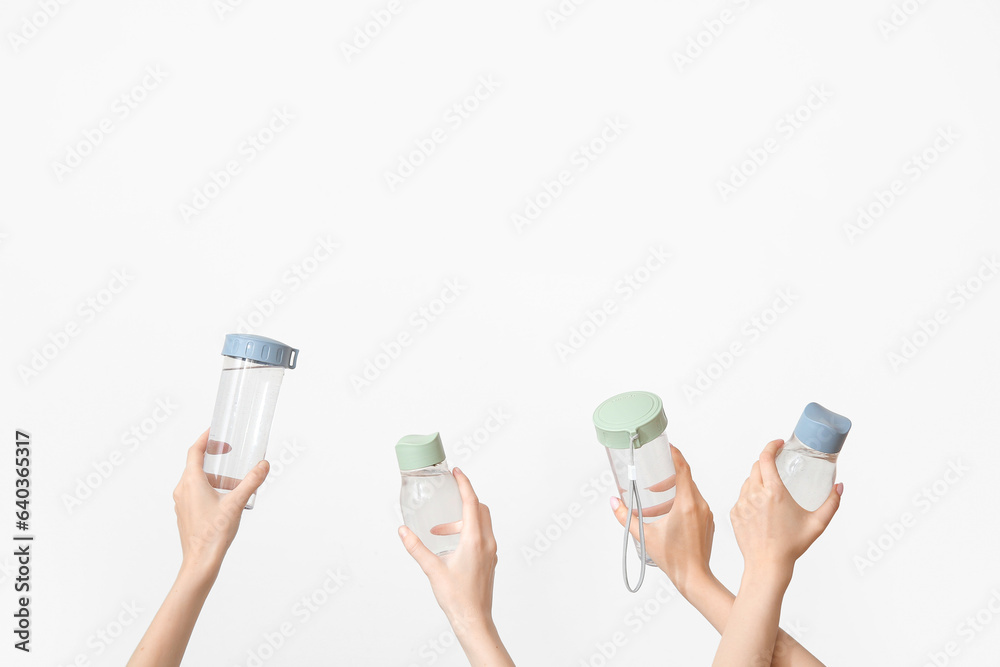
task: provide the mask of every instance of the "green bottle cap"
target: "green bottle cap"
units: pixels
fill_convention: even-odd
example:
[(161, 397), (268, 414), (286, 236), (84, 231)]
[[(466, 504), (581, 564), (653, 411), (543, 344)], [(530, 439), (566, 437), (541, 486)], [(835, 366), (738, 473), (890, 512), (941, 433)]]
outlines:
[(400, 439), (395, 448), (399, 469), (403, 471), (419, 469), (440, 463), (446, 458), (439, 432), (427, 435), (407, 435)]
[(649, 392), (638, 391), (622, 393), (606, 400), (598, 406), (593, 415), (598, 441), (606, 447), (614, 449), (629, 449), (632, 434), (639, 435), (635, 447), (640, 447), (656, 438), (666, 430), (667, 422), (661, 400), (658, 396)]

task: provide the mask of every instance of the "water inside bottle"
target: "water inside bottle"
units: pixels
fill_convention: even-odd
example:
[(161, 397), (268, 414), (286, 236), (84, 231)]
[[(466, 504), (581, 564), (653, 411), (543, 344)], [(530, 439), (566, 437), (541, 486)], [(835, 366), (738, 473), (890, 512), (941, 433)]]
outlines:
[(814, 511), (822, 505), (829, 495), (835, 481), (836, 469), (836, 455), (827, 455), (807, 448), (796, 440), (790, 439), (778, 454), (776, 464), (780, 478), (792, 497), (800, 506), (809, 511)]
[(441, 471), (413, 471), (403, 474), (400, 498), (401, 510), (404, 522), (421, 540), (428, 549), (441, 557), (452, 552), (457, 548), (460, 537), (458, 533), (443, 535), (431, 533), (432, 529), (462, 520), (462, 504), (460, 491), (454, 478), (448, 469)]
[[(634, 452), (638, 487), (644, 522), (648, 523), (656, 520), (668, 513), (675, 495), (675, 473), (668, 443), (665, 433)], [(629, 496), (631, 492), (628, 476), (628, 467), (631, 462), (631, 454), (629, 450), (617, 450), (607, 449), (622, 502), (633, 507), (633, 515), (637, 517), (638, 512)]]
[(265, 457), (271, 423), (284, 370), (279, 367), (257, 366), (247, 361), (247, 366), (223, 370), (220, 381), (206, 455), (204, 469), (211, 485), (222, 492), (235, 489), (250, 469)]

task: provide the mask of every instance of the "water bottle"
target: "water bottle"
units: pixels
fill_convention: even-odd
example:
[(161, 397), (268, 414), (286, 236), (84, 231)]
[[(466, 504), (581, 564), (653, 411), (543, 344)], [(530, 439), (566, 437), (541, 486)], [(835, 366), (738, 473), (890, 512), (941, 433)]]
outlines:
[(837, 457), (843, 446), (852, 424), (850, 420), (825, 408), (814, 401), (806, 406), (793, 432), (776, 457), (776, 464), (780, 476), (790, 494), (800, 506), (809, 511), (813, 511), (820, 507), (829, 495), (835, 481)]
[(639, 523), (640, 538), (633, 541), (641, 559), (639, 582), (634, 589), (629, 584), (625, 559), (628, 547), (629, 533), (626, 526), (623, 550), (623, 571), (626, 587), (635, 593), (642, 584), (646, 565), (657, 567), (645, 552), (643, 523), (652, 522), (666, 514), (675, 495), (674, 480), (675, 472), (666, 431), (667, 421), (661, 399), (654, 393), (638, 391), (619, 394), (602, 402), (594, 412), (593, 419), (598, 441), (605, 447), (621, 499), (631, 512), (629, 523), (635, 518)]
[(428, 435), (410, 435), (402, 437), (395, 447), (401, 478), (400, 505), (404, 524), (417, 535), (428, 549), (439, 556), (450, 554), (458, 547), (459, 533), (441, 535), (432, 533), (433, 528), (462, 520), (462, 502), (459, 487), (449, 468), (439, 432)]
[[(227, 334), (223, 349), (223, 366), (209, 436), (204, 465), (204, 470), (211, 485), (221, 493), (227, 493), (236, 487), (250, 470), (265, 457), (271, 424), (284, 371), (296, 367), (298, 350), (277, 341), (257, 335)], [(252, 509), (255, 502), (255, 493), (248, 501), (245, 509)]]

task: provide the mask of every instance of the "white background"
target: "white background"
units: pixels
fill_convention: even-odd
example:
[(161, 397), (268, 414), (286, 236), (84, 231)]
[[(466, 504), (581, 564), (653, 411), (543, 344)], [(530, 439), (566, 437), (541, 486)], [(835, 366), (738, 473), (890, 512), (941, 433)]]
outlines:
[[(1000, 621), (988, 610), (978, 632), (965, 623), (999, 593), (997, 388), (1000, 279), (977, 283), (981, 265), (998, 254), (999, 8), (986, 1), (913, 2), (887, 35), (893, 2), (585, 3), (553, 27), (554, 2), (408, 2), (350, 59), (343, 49), (386, 3), (247, 2), (221, 14), (212, 1), (67, 3), (46, 20), (38, 2), (15, 0), (0, 9), (3, 187), (0, 246), (3, 437), (12, 450), (15, 427), (33, 436), (34, 653), (17, 653), (5, 628), (2, 663), (33, 665), (124, 664), (166, 592), (181, 561), (171, 498), (188, 446), (210, 421), (224, 335), (250, 317), (257, 332), (301, 348), (300, 367), (286, 374), (271, 435), (270, 458), (286, 455), (245, 519), (188, 647), (187, 665), (251, 665), (264, 637), (289, 621), (294, 630), (265, 665), (458, 665), (464, 662), (424, 578), (398, 542), (398, 476), (392, 446), (402, 434), (437, 431), (492, 511), (501, 556), (496, 577), (495, 619), (516, 661), (528, 665), (708, 665), (718, 635), (682, 598), (660, 604), (671, 589), (659, 571), (632, 597), (619, 579), (620, 534), (599, 479), (608, 466), (589, 419), (600, 400), (631, 388), (657, 392), (717, 522), (713, 564), (721, 580), (735, 588), (743, 565), (727, 516), (754, 458), (769, 439), (788, 436), (804, 404), (816, 400), (855, 421), (838, 469), (846, 488), (839, 516), (799, 563), (782, 611), (783, 624), (827, 664), (922, 665), (953, 640), (959, 650), (948, 665), (998, 664)], [(384, 177), (438, 126), (447, 138), (394, 190)], [(563, 169), (573, 182), (524, 229), (511, 220)], [(362, 391), (351, 383), (390, 341), (409, 331), (413, 341)], [(241, 172), (189, 221), (181, 210), (232, 159)], [(771, 137), (778, 149), (726, 199), (718, 187)], [(266, 125), (277, 107), (295, 118), (249, 161), (239, 147)], [(339, 569), (349, 580), (305, 621), (295, 605)], [(626, 125), (617, 138), (581, 172), (578, 153), (610, 118)], [(904, 189), (879, 218), (853, 237), (846, 231), (896, 178)], [(12, 455), (0, 467), (0, 539), (13, 533)], [(449, 279), (465, 288), (423, 331), (410, 318), (437, 298)], [(445, 114), (475, 92), (481, 76), (499, 84), (457, 128)], [(107, 117), (113, 128), (68, 174), (58, 168)], [(475, 450), (463, 445), (498, 407), (510, 418)], [(9, 554), (1, 563), (3, 630), (15, 605)], [(641, 268), (652, 246), (671, 254), (665, 266), (647, 275)], [(607, 298), (617, 309), (601, 327), (582, 326)], [(615, 285), (633, 271), (646, 280), (627, 300)], [(573, 355), (557, 351), (581, 327), (591, 334)], [(118, 611), (134, 602), (142, 611), (120, 634)], [(775, 319), (768, 309), (783, 289), (794, 303)], [(309, 259), (327, 237), (340, 247), (325, 261)], [(161, 82), (138, 92), (148, 66), (167, 73)], [(176, 406), (162, 424), (152, 421), (158, 398)], [(701, 372), (714, 376), (700, 395), (684, 394)], [(929, 336), (916, 332), (941, 309), (946, 320)], [(725, 368), (714, 360), (735, 342), (744, 348)], [(940, 130), (957, 136), (942, 154), (932, 148)], [(804, 119), (790, 137), (781, 122), (797, 110)], [(148, 430), (137, 448), (124, 444), (131, 428)], [(937, 159), (914, 180), (914, 156)], [(123, 290), (107, 290), (116, 270), (129, 276)], [(143, 97), (123, 118), (121, 96)], [(813, 86), (832, 95), (806, 108)], [(259, 314), (277, 289), (283, 302)], [(293, 267), (314, 269), (298, 285)], [(119, 633), (106, 647), (97, 632)], [(971, 300), (955, 296), (970, 280)]]

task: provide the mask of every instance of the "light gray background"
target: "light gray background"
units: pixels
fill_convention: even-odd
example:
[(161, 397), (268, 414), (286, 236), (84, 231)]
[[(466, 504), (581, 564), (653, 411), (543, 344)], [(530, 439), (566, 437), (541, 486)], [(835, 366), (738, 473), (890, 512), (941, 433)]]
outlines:
[[(68, 3), (46, 20), (38, 2), (15, 0), (0, 9), (3, 215), (0, 219), (3, 438), (12, 449), (14, 428), (31, 431), (34, 443), (34, 654), (14, 654), (8, 635), (1, 653), (12, 665), (123, 664), (175, 576), (180, 557), (171, 498), (188, 446), (210, 421), (224, 336), (277, 289), (284, 299), (254, 330), (302, 348), (300, 368), (286, 374), (271, 435), (270, 457), (286, 456), (245, 519), (187, 650), (189, 665), (242, 665), (286, 621), (295, 631), (264, 664), (460, 665), (464, 661), (426, 582), (396, 538), (398, 479), (392, 447), (399, 435), (437, 430), (493, 511), (499, 550), (495, 621), (518, 663), (545, 665), (708, 665), (718, 635), (682, 600), (656, 571), (634, 597), (619, 580), (620, 530), (607, 507), (606, 460), (589, 421), (594, 406), (612, 394), (639, 387), (663, 396), (672, 440), (682, 448), (717, 519), (713, 566), (724, 583), (738, 585), (742, 562), (727, 518), (740, 486), (765, 441), (788, 436), (804, 404), (815, 399), (855, 420), (838, 472), (847, 487), (839, 515), (799, 563), (783, 608), (783, 625), (829, 664), (920, 665), (955, 641), (954, 665), (998, 664), (1000, 621), (992, 611), (977, 632), (965, 623), (1000, 593), (996, 422), (1000, 280), (987, 281), (962, 307), (953, 292), (1000, 251), (997, 221), (1000, 8), (986, 1), (895, 2), (908, 18), (886, 35), (894, 2), (585, 2), (553, 27), (557, 2), (407, 2), (350, 62), (341, 49), (388, 3), (244, 2), (221, 15), (213, 1)], [(179, 209), (231, 159), (243, 168), (206, 210), (186, 223)], [(393, 192), (383, 176), (439, 126), (447, 139)], [(511, 219), (563, 169), (574, 182), (520, 234)], [(385, 343), (409, 331), (413, 342), (361, 393), (350, 382)], [(725, 202), (716, 185), (773, 136), (779, 149)], [(844, 229), (897, 178), (905, 189), (881, 218), (852, 240)], [(61, 181), (53, 167), (105, 118), (114, 129)], [(609, 297), (618, 310), (564, 361), (556, 350)], [(614, 286), (642, 265), (652, 245), (672, 257), (628, 300)], [(627, 126), (583, 172), (572, 160), (609, 118)], [(250, 162), (239, 145), (266, 125), (277, 107), (295, 118)], [(466, 288), (425, 331), (409, 319), (454, 279)], [(500, 84), (457, 129), (444, 118), (449, 109), (475, 91), (480, 76)], [(306, 620), (294, 606), (338, 570), (347, 582)], [(743, 327), (766, 311), (782, 289), (794, 294), (793, 305), (754, 340)], [(894, 367), (891, 358), (940, 309), (947, 319), (906, 363)], [(141, 83), (148, 66), (167, 75), (122, 119), (115, 100)], [(777, 125), (809, 99), (812, 86), (831, 95), (789, 138)], [(11, 455), (0, 465), (1, 539), (13, 532)], [(914, 181), (906, 165), (949, 129), (958, 138)], [(463, 445), (497, 408), (510, 417), (475, 449)], [(98, 656), (98, 631), (114, 633), (123, 604), (142, 611)], [(0, 557), (3, 615), (14, 607), (9, 556)], [(723, 373), (710, 365), (735, 342), (745, 349)], [(326, 261), (307, 262), (320, 237), (340, 246)], [(708, 46), (684, 68), (674, 56), (699, 38)], [(701, 371), (717, 376), (702, 396), (684, 396)], [(89, 477), (101, 483), (78, 506), (65, 503)], [(52, 356), (36, 376), (21, 378), (36, 351)], [(117, 450), (122, 458), (105, 479), (91, 475)], [(733, 20), (714, 38), (706, 32), (724, 9)], [(285, 274), (302, 264), (316, 270), (297, 286)], [(134, 450), (122, 438), (132, 427), (150, 432)], [(117, 270), (130, 276), (123, 290), (103, 293)], [(75, 323), (79, 333), (57, 349), (58, 332)], [(18, 45), (25, 21), (45, 24)], [(157, 424), (157, 399), (177, 406)], [(106, 302), (92, 317), (87, 298)]]

